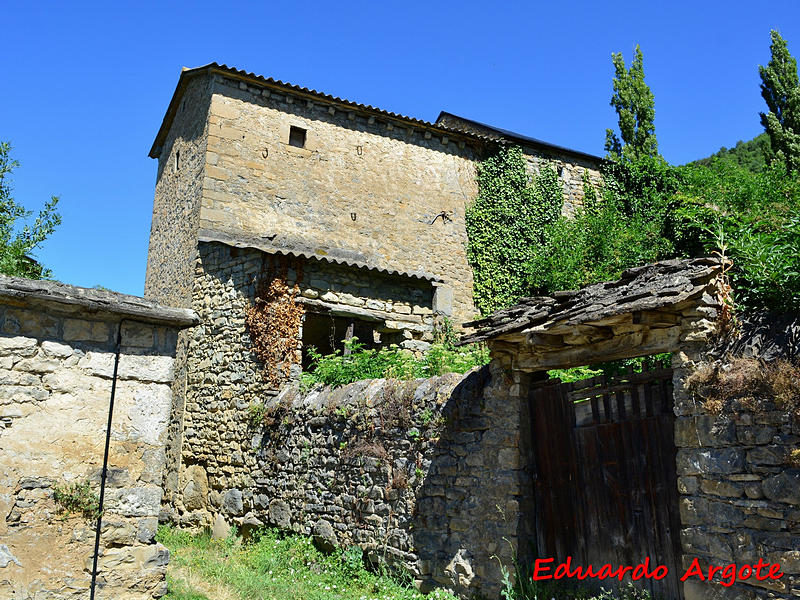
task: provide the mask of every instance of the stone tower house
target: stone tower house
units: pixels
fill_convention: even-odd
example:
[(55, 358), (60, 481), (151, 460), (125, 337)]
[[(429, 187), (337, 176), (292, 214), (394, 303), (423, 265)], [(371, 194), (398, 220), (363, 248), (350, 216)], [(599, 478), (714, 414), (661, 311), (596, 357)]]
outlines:
[[(191, 332), (183, 333), (179, 342), (166, 488), (167, 501), (173, 500), (174, 516), (200, 523), (210, 519), (220, 490), (247, 487), (248, 453), (242, 413), (252, 401), (262, 401), (276, 394), (281, 381), (298, 374), (304, 346), (313, 345), (325, 353), (340, 347), (342, 338), (355, 336), (369, 347), (394, 343), (419, 352), (432, 340), (435, 315), (446, 315), (457, 325), (475, 316), (471, 271), (466, 259), (465, 205), (477, 194), (475, 178), (478, 161), (497, 142), (512, 142), (523, 147), (531, 173), (545, 160), (557, 166), (564, 188), (566, 212), (582, 202), (584, 173), (595, 184), (599, 182), (599, 158), (444, 113), (433, 124), (217, 64), (192, 69), (184, 69), (150, 153), (158, 166), (145, 289), (146, 296), (167, 305), (194, 309), (203, 322)], [(248, 308), (277, 276), (283, 277), (302, 309), (301, 325), (280, 340), (290, 350), (277, 378), (265, 380), (245, 323)], [(190, 498), (182, 498), (187, 486), (193, 490)]]

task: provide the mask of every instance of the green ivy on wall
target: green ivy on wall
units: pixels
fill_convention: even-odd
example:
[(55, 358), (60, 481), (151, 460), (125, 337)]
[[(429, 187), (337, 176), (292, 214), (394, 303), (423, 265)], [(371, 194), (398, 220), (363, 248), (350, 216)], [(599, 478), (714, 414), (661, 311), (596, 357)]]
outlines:
[(546, 246), (547, 231), (559, 218), (563, 203), (563, 191), (556, 171), (551, 165), (542, 165), (537, 175), (529, 177), (523, 152), (519, 146), (501, 145), (477, 168), (478, 195), (466, 209), (466, 225), (468, 237), (467, 257), (474, 274), (474, 301), (481, 314), (488, 314), (498, 309), (512, 305), (529, 293), (527, 266)]

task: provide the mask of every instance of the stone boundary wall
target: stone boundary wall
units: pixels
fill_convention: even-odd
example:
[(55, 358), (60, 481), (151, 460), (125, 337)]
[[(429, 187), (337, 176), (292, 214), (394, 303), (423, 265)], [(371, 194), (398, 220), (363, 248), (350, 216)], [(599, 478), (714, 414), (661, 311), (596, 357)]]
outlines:
[[(684, 584), (685, 600), (718, 599), (725, 600), (788, 599), (800, 596), (800, 469), (790, 463), (788, 452), (800, 448), (800, 422), (786, 411), (778, 409), (771, 397), (762, 398), (758, 410), (746, 401), (726, 405), (719, 414), (709, 412), (702, 398), (687, 388), (687, 378), (712, 364), (723, 370), (734, 368), (729, 357), (720, 359), (718, 353), (708, 354), (708, 348), (697, 344), (687, 344), (674, 358), (677, 466), (684, 568), (688, 568), (695, 557), (707, 572), (708, 565), (753, 564), (760, 560), (780, 564), (784, 576), (779, 580), (758, 582), (754, 577), (728, 588), (704, 583), (693, 577)], [(758, 338), (753, 331), (745, 331), (742, 339), (747, 340), (747, 354), (757, 356), (762, 353), (757, 346), (766, 346), (773, 355), (776, 347), (767, 337)], [(762, 334), (765, 329), (760, 318), (757, 323)]]
[[(408, 381), (384, 380), (361, 381), (338, 389), (323, 388), (302, 394), (290, 386), (269, 402), (255, 423), (252, 412), (242, 407), (217, 435), (238, 434), (241, 446), (229, 446), (212, 434), (196, 435), (191, 463), (183, 469), (176, 517), (186, 525), (212, 524), (217, 535), (225, 535), (229, 525), (246, 528), (267, 525), (314, 536), (323, 547), (361, 545), (370, 560), (383, 561), (409, 571), (423, 591), (444, 585), (468, 597), (478, 592), (497, 597), (501, 576), (498, 559), (510, 567), (523, 525), (520, 516), (532, 483), (520, 460), (520, 440), (527, 440), (527, 400), (519, 396), (522, 387), (498, 362), (464, 376), (453, 374), (431, 379)], [(211, 456), (219, 460), (211, 467)]]
[(62, 513), (54, 498), (54, 488), (88, 481), (96, 494), (99, 490), (118, 327), (122, 321), (122, 338), (98, 570), (97, 598), (140, 599), (160, 597), (166, 590), (164, 578), (169, 552), (154, 540), (162, 494), (161, 485), (177, 330), (196, 321), (191, 311), (163, 308), (140, 298), (46, 282), (0, 277), (0, 516), (0, 598), (87, 598), (90, 583), (96, 521)]

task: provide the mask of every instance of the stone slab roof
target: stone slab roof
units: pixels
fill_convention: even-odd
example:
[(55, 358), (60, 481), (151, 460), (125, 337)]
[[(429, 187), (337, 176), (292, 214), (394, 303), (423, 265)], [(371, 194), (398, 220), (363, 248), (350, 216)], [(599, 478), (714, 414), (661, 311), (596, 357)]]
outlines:
[(53, 307), (67, 313), (85, 311), (111, 319), (126, 318), (143, 322), (169, 326), (180, 329), (199, 324), (199, 319), (193, 310), (182, 308), (165, 307), (152, 301), (139, 297), (110, 291), (79, 287), (53, 281), (29, 279), (0, 275), (0, 302), (30, 308)]
[[(704, 294), (710, 284), (719, 274), (721, 263), (717, 258), (708, 257), (684, 260), (671, 260), (654, 263), (624, 271), (619, 280), (594, 284), (575, 291), (556, 292), (551, 296), (523, 298), (517, 305), (496, 312), (482, 319), (464, 324), (475, 331), (461, 338), (461, 344), (491, 340), (521, 341), (530, 333), (561, 334), (574, 332), (584, 326), (604, 326), (619, 322), (623, 316), (632, 315), (632, 324), (637, 323), (637, 315), (685, 303)], [(708, 302), (714, 304), (716, 299), (707, 298)]]

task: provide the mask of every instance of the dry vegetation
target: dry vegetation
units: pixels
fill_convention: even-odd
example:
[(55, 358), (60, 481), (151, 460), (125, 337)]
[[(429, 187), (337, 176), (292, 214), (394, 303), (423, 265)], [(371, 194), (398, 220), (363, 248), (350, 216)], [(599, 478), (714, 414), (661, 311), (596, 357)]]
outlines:
[(296, 300), (299, 289), (297, 284), (289, 285), (287, 278), (289, 266), (296, 270), (296, 282), (302, 278), (302, 264), (298, 261), (291, 266), (287, 258), (264, 255), (254, 305), (247, 310), (245, 320), (252, 342), (252, 351), (264, 365), (264, 380), (275, 388), (288, 377), (292, 365), (300, 363), (300, 354), (298, 350), (299, 336), (304, 310), (304, 306)]
[(382, 461), (390, 461), (390, 455), (381, 441), (373, 439), (357, 439), (346, 446), (343, 451), (342, 455), (344, 458), (361, 457), (370, 457), (378, 459)]
[(717, 414), (734, 408), (733, 402), (743, 409), (758, 412), (769, 410), (771, 406), (790, 414), (796, 419), (800, 419), (800, 367), (790, 361), (782, 359), (769, 362), (746, 358), (734, 358), (724, 369), (716, 364), (707, 364), (695, 371), (686, 381), (686, 387), (704, 399), (704, 406), (710, 413)]

